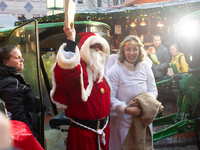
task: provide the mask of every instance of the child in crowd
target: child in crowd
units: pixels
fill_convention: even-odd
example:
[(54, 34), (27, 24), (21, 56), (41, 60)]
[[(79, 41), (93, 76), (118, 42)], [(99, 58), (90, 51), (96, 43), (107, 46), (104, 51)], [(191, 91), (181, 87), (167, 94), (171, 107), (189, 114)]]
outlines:
[(152, 61), (153, 62), (157, 65), (160, 65), (160, 63), (157, 58), (156, 53), (155, 47), (151, 46), (148, 48), (148, 55), (149, 57)]

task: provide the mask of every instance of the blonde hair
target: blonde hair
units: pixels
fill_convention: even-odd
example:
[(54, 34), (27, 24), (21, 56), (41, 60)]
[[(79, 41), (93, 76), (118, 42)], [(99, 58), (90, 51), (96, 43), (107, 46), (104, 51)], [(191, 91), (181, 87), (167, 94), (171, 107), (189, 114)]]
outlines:
[[(130, 35), (126, 37), (125, 38), (122, 42), (123, 43), (125, 43), (129, 41), (133, 41), (133, 40), (137, 42), (139, 44), (137, 44), (139, 47), (139, 56), (137, 60), (135, 65), (143, 61), (145, 56), (144, 46), (138, 36), (132, 35)], [(119, 44), (122, 45), (120, 48), (118, 52), (118, 60), (122, 63), (124, 63), (125, 59), (126, 60), (124, 51), (125, 45)]]

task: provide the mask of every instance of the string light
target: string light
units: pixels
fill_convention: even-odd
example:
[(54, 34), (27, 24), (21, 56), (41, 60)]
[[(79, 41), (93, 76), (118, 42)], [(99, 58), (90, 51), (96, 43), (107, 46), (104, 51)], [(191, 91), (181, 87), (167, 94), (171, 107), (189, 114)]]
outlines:
[[(149, 17), (153, 18), (157, 18), (158, 14), (161, 18), (164, 18), (166, 13), (175, 13), (179, 11), (183, 11), (185, 13), (182, 13), (183, 16), (193, 12), (194, 11), (198, 9), (200, 9), (200, 3), (199, 2), (195, 3), (190, 3), (178, 5), (169, 6), (165, 7), (152, 8), (139, 10), (126, 10), (121, 12), (107, 13), (109, 12), (104, 13), (75, 13), (75, 20), (78, 21), (85, 20), (85, 19), (88, 15), (89, 14), (92, 16), (94, 22), (96, 20), (101, 20), (106, 23), (108, 23), (116, 19), (118, 19), (123, 18), (128, 16), (129, 18), (130, 19), (126, 19), (130, 21), (134, 18), (143, 19), (144, 17), (148, 17), (144, 19), (146, 20)], [(48, 16), (40, 17), (36, 18), (40, 24), (41, 21), (42, 23), (47, 22), (52, 22), (52, 20), (56, 22), (59, 22), (64, 21), (64, 13), (60, 14), (59, 14)], [(15, 25), (19, 25), (22, 24), (22, 22), (18, 21), (20, 22), (16, 22)], [(188, 12), (184, 11), (186, 8), (187, 6), (188, 10), (191, 10), (191, 12)], [(23, 23), (29, 21), (30, 20), (24, 20)]]

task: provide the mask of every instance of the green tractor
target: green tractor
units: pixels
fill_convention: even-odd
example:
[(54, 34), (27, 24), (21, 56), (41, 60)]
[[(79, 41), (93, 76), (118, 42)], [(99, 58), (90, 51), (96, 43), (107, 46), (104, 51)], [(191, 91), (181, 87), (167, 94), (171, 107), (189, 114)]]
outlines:
[(199, 41), (200, 37), (200, 11), (198, 11), (193, 13), (182, 18), (177, 25), (178, 33), (178, 38), (176, 42), (179, 46), (181, 52), (185, 53), (186, 60), (190, 68), (188, 72), (182, 73), (178, 73), (176, 66), (172, 63), (172, 68), (175, 74), (172, 76), (156, 83), (160, 87), (165, 87), (166, 91), (169, 90), (168, 92), (172, 92), (177, 95), (177, 101), (176, 105), (178, 109), (177, 113), (176, 113), (159, 118), (156, 118), (153, 123), (154, 127), (163, 125), (168, 127), (154, 133), (153, 136), (153, 141), (155, 142), (168, 137), (173, 136), (180, 133), (185, 133), (194, 130), (197, 138), (197, 145), (200, 150), (200, 49), (199, 51), (200, 45)]

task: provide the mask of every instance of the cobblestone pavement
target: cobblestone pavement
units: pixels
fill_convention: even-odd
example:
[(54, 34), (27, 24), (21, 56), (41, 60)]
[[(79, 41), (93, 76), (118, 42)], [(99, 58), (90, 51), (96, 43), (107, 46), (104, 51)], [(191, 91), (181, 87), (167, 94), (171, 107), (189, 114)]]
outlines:
[[(198, 150), (197, 146), (196, 145), (196, 138), (192, 137), (194, 138), (176, 137), (172, 136), (158, 141), (154, 143), (154, 150)], [(52, 129), (50, 128), (48, 124), (46, 125), (45, 126), (45, 134), (47, 142), (47, 150), (57, 150), (57, 149), (61, 150), (65, 150), (66, 148), (65, 141), (67, 136), (67, 132), (61, 132), (60, 130)], [(164, 116), (172, 114), (173, 108), (174, 107), (172, 103), (166, 103), (164, 104), (163, 104), (165, 108), (162, 115)], [(164, 126), (154, 127), (154, 132), (161, 130), (167, 127), (169, 125), (162, 125)]]
[(190, 146), (180, 147), (168, 147), (158, 148), (154, 148), (154, 150), (198, 150), (197, 146), (195, 145), (188, 145)]
[[(173, 137), (170, 137), (160, 140), (156, 142), (154, 142), (154, 150), (198, 150), (197, 146), (196, 145), (196, 138), (194, 137), (187, 138), (185, 137), (177, 137), (171, 136)], [(163, 112), (162, 115), (162, 116), (166, 116), (172, 114), (173, 108), (176, 107), (174, 104), (170, 103), (164, 103), (163, 106), (165, 107)], [(162, 126), (155, 127), (153, 128), (154, 132), (161, 130), (171, 125), (164, 125)]]

